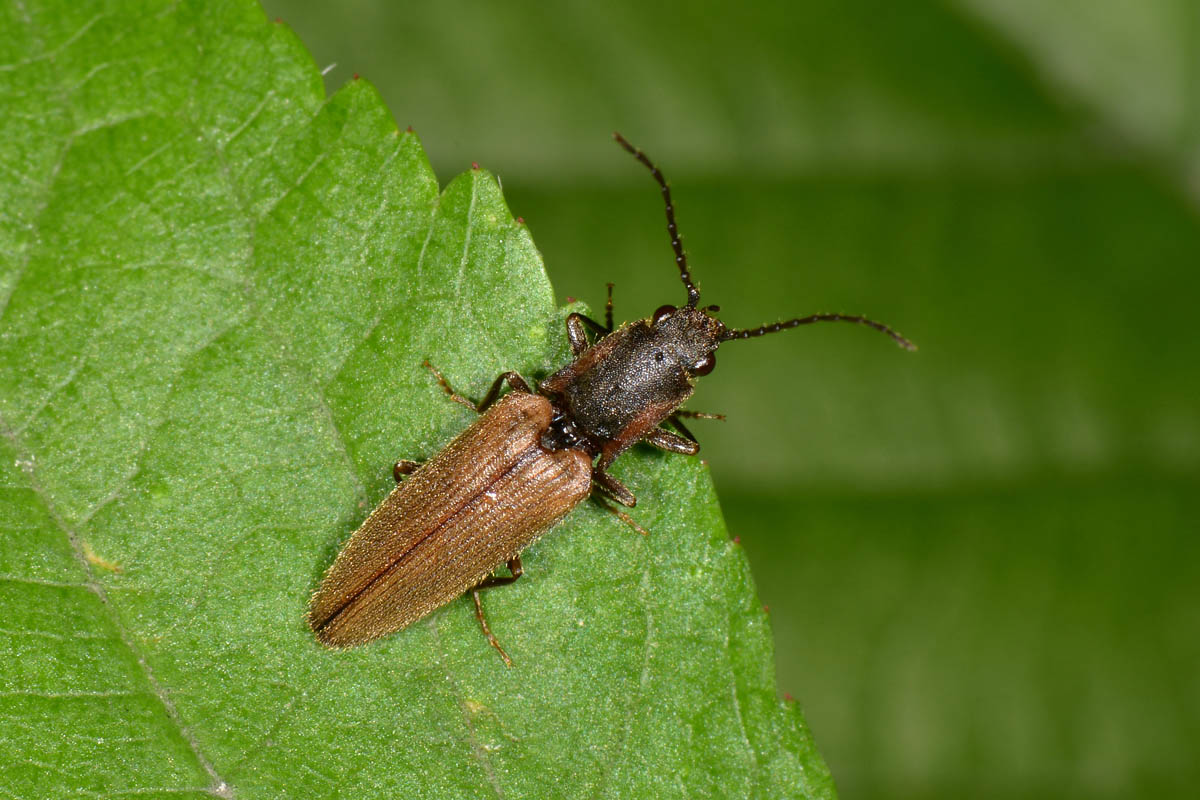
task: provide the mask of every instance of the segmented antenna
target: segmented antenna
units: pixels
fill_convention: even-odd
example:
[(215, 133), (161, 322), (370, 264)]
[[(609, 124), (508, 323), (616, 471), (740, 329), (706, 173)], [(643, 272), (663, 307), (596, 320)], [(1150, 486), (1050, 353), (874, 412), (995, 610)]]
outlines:
[(687, 308), (695, 308), (700, 298), (699, 291), (693, 283), (688, 268), (686, 257), (678, 231), (669, 187), (661, 172), (640, 149), (633, 146), (618, 132), (613, 132), (614, 139), (625, 149), (649, 169), (655, 179), (659, 183), (664, 201), (668, 230), (675, 255), (675, 259), (688, 294)]
[(842, 321), (864, 325), (887, 335), (902, 347), (910, 351), (918, 349), (915, 344), (887, 326), (864, 317), (839, 314), (815, 314), (809, 316), (762, 326), (755, 329), (728, 329), (721, 335), (721, 341), (756, 337), (812, 323)]

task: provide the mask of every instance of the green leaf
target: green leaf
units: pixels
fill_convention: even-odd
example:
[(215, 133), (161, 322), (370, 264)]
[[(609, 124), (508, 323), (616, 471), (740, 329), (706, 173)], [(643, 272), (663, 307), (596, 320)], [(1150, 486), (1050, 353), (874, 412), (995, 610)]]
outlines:
[(458, 176), (441, 192), (415, 134), (399, 132), (371, 85), (356, 80), (326, 100), (319, 74), (296, 39), (249, 2), (72, 4), (48, 2), (6, 6), (0, 25), (0, 366), (0, 600), (5, 656), (0, 674), (0, 790), (12, 796), (451, 797), (488, 795), (590, 797), (831, 796), (834, 788), (797, 709), (776, 699), (770, 635), (741, 550), (728, 539), (705, 467), (699, 461), (637, 452), (625, 458), (618, 473), (643, 501), (635, 516), (652, 534), (640, 538), (613, 517), (586, 503), (526, 554), (526, 579), (485, 599), (491, 624), (517, 664), (507, 670), (481, 637), (468, 601), (453, 602), (398, 636), (342, 653), (320, 648), (304, 623), (307, 598), (340, 545), (389, 487), (392, 460), (431, 456), (470, 421), (469, 412), (449, 402), (420, 362), (429, 357), (463, 393), (476, 396), (504, 368), (538, 377), (566, 359), (562, 319), (529, 232), (512, 219), (494, 178), (479, 169)]
[[(867, 331), (828, 325), (721, 349), (719, 370), (699, 387), (694, 407), (728, 414), (727, 423), (698, 427), (729, 525), (747, 547), (762, 600), (771, 604), (780, 686), (797, 692), (843, 793), (853, 797), (1188, 797), (1199, 781), (1200, 572), (1195, 531), (1200, 509), (1200, 340), (1194, 329), (1200, 243), (1196, 212), (1200, 3), (1172, 0), (960, 0), (824, 0), (691, 3), (568, 4), (443, 2), (419, 5), (359, 0), (351, 14), (320, 0), (263, 0), (268, 9), (297, 27), (333, 82), (360, 71), (426, 136), (434, 165), (458, 166), (477, 158), (502, 171), (508, 203), (529, 221), (556, 286), (596, 302), (614, 280), (619, 312), (677, 291), (657, 196), (641, 168), (597, 134), (615, 126), (652, 154), (669, 179), (695, 277), (727, 321), (744, 326), (816, 311), (863, 312), (897, 326), (922, 346), (908, 357)], [(397, 28), (416, 33), (404, 48), (392, 46)]]

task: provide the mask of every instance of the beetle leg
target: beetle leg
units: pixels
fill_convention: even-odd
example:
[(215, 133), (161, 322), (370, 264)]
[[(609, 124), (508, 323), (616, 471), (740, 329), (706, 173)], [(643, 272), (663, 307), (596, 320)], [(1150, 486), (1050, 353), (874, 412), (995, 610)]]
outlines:
[(566, 323), (567, 333), (569, 345), (573, 356), (577, 357), (587, 348), (588, 342), (583, 322), (584, 316), (573, 313), (567, 316)]
[(724, 421), (727, 417), (722, 414), (718, 414), (694, 411), (685, 409), (678, 409), (672, 416), (681, 418), (704, 419), (708, 419)]
[(415, 471), (421, 464), (421, 462), (405, 459), (401, 459), (394, 463), (393, 474), (396, 483), (400, 483), (404, 477)]
[(693, 442), (698, 441), (692, 432), (682, 423), (682, 418), (690, 418), (726, 420), (724, 415), (692, 411), (680, 409), (673, 413), (667, 418), (667, 422), (687, 439)]
[(455, 392), (445, 377), (431, 364), (429, 360), (424, 360), (424, 365), (432, 372), (441, 388), (445, 391), (452, 401), (462, 404), (474, 410), (478, 410), (475, 404)]
[(655, 429), (644, 437), (643, 441), (668, 452), (690, 455), (694, 455), (699, 452), (700, 446), (690, 435), (688, 431), (680, 425), (683, 431), (687, 434), (688, 438), (683, 437), (661, 428)]
[(520, 374), (514, 371), (507, 371), (497, 377), (482, 401), (475, 408), (480, 414), (493, 404), (498, 397), (503, 384), (507, 382), (510, 387), (517, 391), (530, 394), (534, 392)]
[(692, 433), (677, 415), (673, 415), (667, 417), (667, 424), (683, 435), (684, 439), (691, 441), (696, 441), (696, 434)]
[(573, 313), (567, 316), (566, 324), (569, 343), (573, 356), (578, 356), (590, 346), (586, 333), (587, 329), (602, 337), (611, 331), (593, 319), (581, 314)]
[(455, 392), (447, 380), (427, 359), (424, 364), (434, 375), (440, 385), (453, 401), (465, 405), (480, 414), (494, 403), (499, 395), (502, 385), (506, 382), (515, 390), (531, 394), (533, 391), (519, 373), (512, 371), (505, 372), (497, 377), (482, 401), (478, 404), (473, 403), (468, 399)]
[(484, 615), (478, 590), (473, 590), (472, 594), (476, 611), (476, 616), (481, 626), (483, 632), (491, 646), (497, 650), (507, 667), (512, 667), (512, 661), (488, 626)]
[(680, 418), (675, 414), (673, 414), (665, 420), (689, 441), (693, 442), (697, 442), (697, 440), (690, 430), (685, 426)]
[(650, 532), (638, 524), (630, 515), (614, 506), (605, 499), (601, 493), (594, 493), (591, 498), (603, 508), (644, 536), (648, 536)]
[(510, 576), (498, 576), (492, 575), (486, 578), (471, 591), (477, 591), (513, 583), (523, 575), (523, 569), (520, 557), (519, 555), (505, 562), (511, 574)]
[(593, 470), (592, 479), (603, 492), (622, 505), (633, 508), (636, 504), (636, 497), (618, 480), (606, 472), (606, 464), (600, 464)]
[(512, 667), (512, 661), (495, 636), (488, 625), (483, 611), (479, 591), (496, 586), (510, 584), (516, 581), (524, 573), (519, 555), (506, 562), (511, 575), (502, 577), (490, 576), (483, 581), (471, 591), (476, 611), (476, 616), (482, 630), (490, 645), (496, 649), (508, 667)]
[(607, 295), (605, 311), (606, 328), (607, 332), (611, 333), (613, 329), (613, 302), (612, 297), (614, 284), (610, 282), (606, 284), (607, 288)]

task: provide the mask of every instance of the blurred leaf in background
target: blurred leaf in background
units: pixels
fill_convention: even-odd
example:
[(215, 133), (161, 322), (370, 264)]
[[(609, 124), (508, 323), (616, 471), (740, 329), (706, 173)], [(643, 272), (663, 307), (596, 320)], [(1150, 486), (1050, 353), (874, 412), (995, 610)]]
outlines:
[(576, 5), (550, 11), (542, 4), (315, 2), (272, 0), (265, 6), (299, 31), (336, 87), (357, 71), (376, 81), (399, 120), (421, 132), (440, 174), (477, 160), (500, 174), (513, 210), (528, 220), (558, 292), (602, 302), (604, 281), (616, 282), (617, 317), (630, 318), (679, 298), (656, 191), (644, 172), (606, 139), (615, 127), (655, 157), (673, 183), (680, 224), (706, 301), (722, 304), (726, 321), (742, 326), (820, 310), (864, 312), (894, 325), (922, 346), (912, 357), (865, 331), (830, 325), (727, 346), (692, 405), (729, 414), (728, 423), (697, 425), (732, 529), (746, 544), (777, 638), (781, 687), (799, 697), (847, 797), (1119, 797), (1187, 794), (1200, 780), (1200, 600), (1195, 520), (1200, 517), (1200, 341), (1194, 330), (1200, 252), (1196, 183), (1200, 135), (1200, 6), (1188, 2), (874, 1)]

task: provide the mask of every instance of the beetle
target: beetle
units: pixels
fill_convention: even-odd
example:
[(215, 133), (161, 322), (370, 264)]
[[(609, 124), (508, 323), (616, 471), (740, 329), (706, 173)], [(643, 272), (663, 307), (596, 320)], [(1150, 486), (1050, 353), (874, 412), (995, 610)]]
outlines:
[[(716, 317), (719, 306), (700, 306), (700, 292), (692, 280), (676, 222), (670, 189), (661, 172), (646, 155), (615, 132), (614, 139), (648, 169), (661, 188), (671, 245), (687, 298), (683, 306), (663, 305), (648, 317), (613, 328), (611, 283), (603, 324), (577, 312), (567, 316), (566, 329), (573, 360), (532, 387), (515, 371), (498, 376), (478, 406), (456, 393), (435, 368), (425, 362), (451, 399), (474, 409), (482, 415), (428, 462), (399, 461), (393, 469), (397, 485), (342, 548), (311, 600), (308, 621), (319, 642), (332, 647), (351, 647), (399, 630), (470, 590), (484, 635), (509, 666), (512, 661), (486, 623), (479, 591), (516, 581), (522, 575), (521, 552), (589, 495), (642, 533), (646, 533), (628, 515), (606, 502), (607, 497), (629, 508), (637, 504), (634, 494), (607, 471), (617, 456), (642, 441), (672, 453), (695, 455), (700, 445), (681, 419), (713, 416), (682, 410), (698, 379), (715, 368), (715, 351), (723, 342), (756, 337), (815, 322), (840, 321), (861, 324), (884, 333), (905, 349), (916, 349), (910, 341), (883, 324), (858, 315), (816, 314), (750, 329), (730, 328)], [(509, 576), (492, 574), (501, 564), (508, 566)]]

